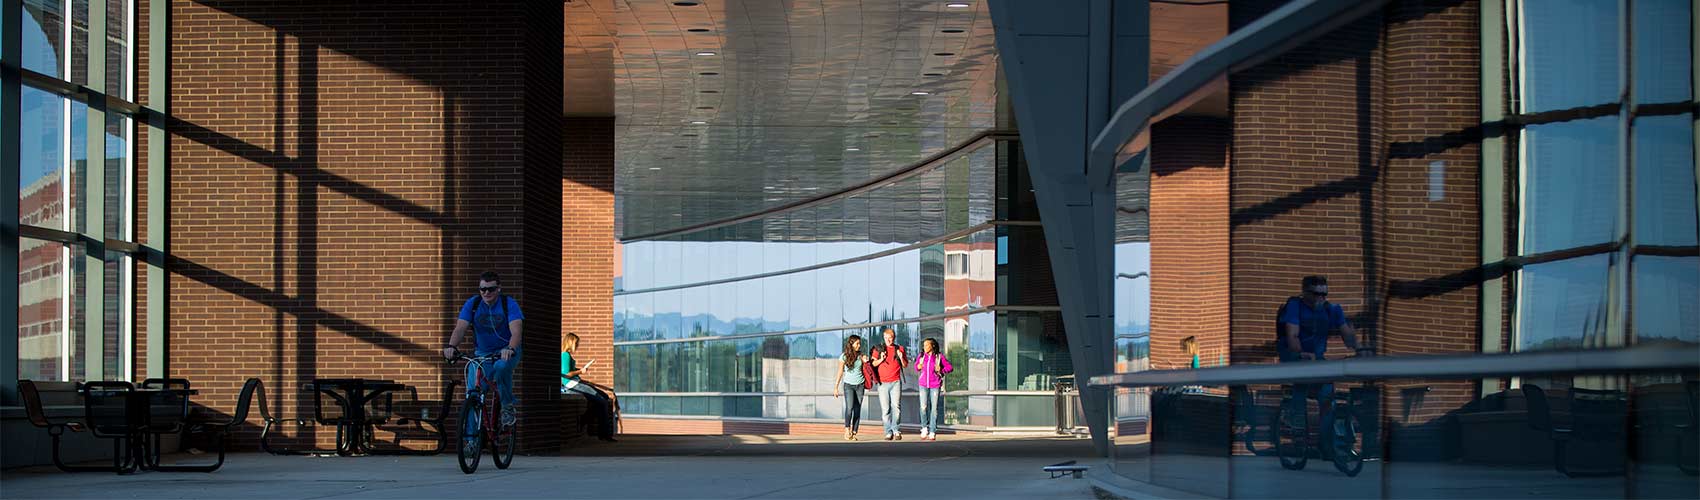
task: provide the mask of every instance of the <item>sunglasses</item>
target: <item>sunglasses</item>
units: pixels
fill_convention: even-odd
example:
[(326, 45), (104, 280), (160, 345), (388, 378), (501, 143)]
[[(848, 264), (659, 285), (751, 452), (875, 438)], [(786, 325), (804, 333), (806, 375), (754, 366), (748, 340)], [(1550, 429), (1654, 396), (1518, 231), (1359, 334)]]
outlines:
[(483, 287), (477, 288), (481, 292), (494, 292), (499, 290), (501, 288), (498, 286), (496, 287)]

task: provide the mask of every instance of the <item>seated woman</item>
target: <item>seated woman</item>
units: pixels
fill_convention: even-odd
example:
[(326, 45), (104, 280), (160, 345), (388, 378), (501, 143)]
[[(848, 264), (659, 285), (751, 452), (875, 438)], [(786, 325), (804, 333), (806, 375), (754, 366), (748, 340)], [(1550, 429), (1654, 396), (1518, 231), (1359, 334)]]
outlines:
[(565, 338), (564, 349), (561, 355), (561, 369), (562, 393), (575, 392), (585, 396), (590, 406), (590, 410), (600, 417), (600, 424), (597, 433), (599, 439), (612, 442), (617, 440), (613, 439), (615, 418), (615, 398), (609, 395), (615, 392), (610, 388), (585, 381), (580, 378), (583, 370), (577, 367), (572, 353), (578, 349), (579, 337), (573, 333), (568, 333)]

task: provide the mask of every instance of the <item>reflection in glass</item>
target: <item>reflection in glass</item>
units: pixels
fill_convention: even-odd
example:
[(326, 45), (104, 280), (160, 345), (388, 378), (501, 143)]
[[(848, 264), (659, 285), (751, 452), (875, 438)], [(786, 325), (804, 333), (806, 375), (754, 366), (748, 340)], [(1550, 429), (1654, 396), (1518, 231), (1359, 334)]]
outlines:
[(63, 79), (67, 78), (63, 70), (66, 63), (66, 13), (60, 0), (23, 0), (21, 56), (23, 60), (22, 68)]
[(66, 282), (69, 269), (66, 244), (19, 237), (18, 270), (18, 378), (24, 379), (56, 381), (66, 379), (67, 360), (64, 355), (69, 343), (66, 335), (69, 330), (68, 297)]
[(1620, 152), (1617, 116), (1529, 126), (1525, 130), (1525, 162), (1523, 178), (1523, 253), (1527, 255), (1613, 241), (1617, 233), (1616, 221), (1620, 197), (1618, 164)]
[(1674, 257), (1639, 255), (1634, 259), (1632, 314), (1636, 344), (1672, 342), (1700, 343), (1700, 331), (1695, 327), (1700, 324), (1700, 257)]
[(1633, 131), (1634, 151), (1634, 238), (1639, 245), (1691, 246), (1696, 244), (1696, 196), (1693, 115), (1685, 113), (1680, 115), (1639, 117), (1635, 119)]
[(1549, 0), (1540, 2), (1524, 2), (1518, 13), (1522, 30), (1521, 50), (1523, 77), (1522, 112), (1527, 113), (1574, 108), (1618, 102), (1622, 81), (1619, 73), (1621, 36), (1618, 2), (1606, 0)]
[(1634, 99), (1641, 103), (1662, 103), (1690, 100), (1693, 57), (1692, 51), (1691, 0), (1636, 0), (1631, 3), (1634, 59), (1633, 65)]
[(66, 100), (56, 95), (24, 86), (21, 90), (20, 164), (19, 223), (62, 230), (69, 230), (65, 200), (67, 188), (64, 184), (66, 156), (66, 122), (64, 108)]
[(130, 35), (130, 0), (107, 0), (105, 53), (107, 86), (105, 90), (107, 94), (129, 100), (134, 99), (130, 94), (130, 77), (129, 70), (131, 66)]
[(1610, 254), (1597, 254), (1558, 261), (1526, 266), (1517, 274), (1520, 283), (1516, 313), (1517, 322), (1515, 333), (1517, 350), (1565, 349), (1606, 346), (1607, 278)]

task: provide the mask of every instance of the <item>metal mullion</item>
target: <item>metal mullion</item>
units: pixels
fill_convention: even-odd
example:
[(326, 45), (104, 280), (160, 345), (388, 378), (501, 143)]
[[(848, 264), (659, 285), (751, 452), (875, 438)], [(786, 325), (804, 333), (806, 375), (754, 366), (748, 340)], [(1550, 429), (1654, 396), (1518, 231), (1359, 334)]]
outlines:
[(169, 39), (170, 5), (150, 5), (148, 21), (149, 63), (152, 69), (149, 75), (147, 108), (153, 111), (145, 114), (148, 128), (147, 161), (148, 194), (147, 215), (147, 246), (157, 251), (147, 252), (147, 313), (147, 377), (167, 377), (169, 373), (169, 357), (166, 325), (168, 281), (165, 256), (169, 253), (167, 224), (169, 161), (167, 150), (169, 143), (165, 118), (169, 110)]
[[(21, 27), (22, 7), (19, 1), (0, 1), (0, 54), (0, 96), (0, 276), (16, 276), (18, 272), (20, 167), (21, 163), (21, 84), (14, 62), (21, 61)], [(5, 279), (0, 285), (0, 303), (11, 305), (0, 308), (0, 404), (16, 406), (19, 356), (18, 339), (18, 313), (19, 287), (16, 279)]]
[[(1504, 231), (1505, 217), (1504, 197), (1506, 152), (1504, 134), (1484, 133), (1482, 139), (1479, 180), (1481, 231), (1479, 263), (1485, 265), (1506, 259)], [(1479, 24), (1481, 67), (1480, 119), (1483, 124), (1502, 122), (1506, 113), (1504, 74), (1506, 70), (1506, 6), (1503, 0), (1488, 0), (1481, 3), (1481, 20)], [(1483, 280), (1478, 298), (1480, 324), (1480, 352), (1498, 353), (1505, 334), (1502, 324), (1504, 302), (1503, 292), (1508, 280), (1501, 276)], [(1487, 394), (1498, 389), (1497, 380), (1482, 380), (1478, 394)]]
[[(85, 379), (90, 381), (105, 380), (105, 267), (106, 135), (106, 100), (89, 98), (87, 103), (88, 113), (86, 118), (87, 138), (83, 200), (84, 235), (88, 237), (84, 245), (84, 291), (83, 295), (85, 339), (84, 352)], [(105, 65), (106, 23), (106, 0), (88, 0), (89, 15), (88, 26), (90, 44), (87, 62), (87, 78), (86, 87), (102, 97), (106, 85)]]

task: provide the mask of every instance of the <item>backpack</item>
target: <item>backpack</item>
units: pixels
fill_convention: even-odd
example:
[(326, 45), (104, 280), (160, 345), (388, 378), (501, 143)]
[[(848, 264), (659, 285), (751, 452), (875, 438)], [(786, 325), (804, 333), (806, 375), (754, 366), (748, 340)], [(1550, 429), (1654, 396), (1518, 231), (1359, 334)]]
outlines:
[[(875, 348), (883, 350), (889, 362), (896, 362), (896, 354), (885, 348), (887, 347), (883, 344)], [(878, 371), (877, 367), (873, 367), (870, 362), (867, 367), (874, 369), (874, 371), (869, 378), (878, 378)], [(900, 381), (902, 376), (902, 368), (905, 368), (900, 362), (899, 367), (899, 376), (898, 380)], [(896, 352), (903, 352), (902, 346), (896, 346)], [(883, 383), (888, 382), (883, 380), (879, 380), (878, 383)]]

